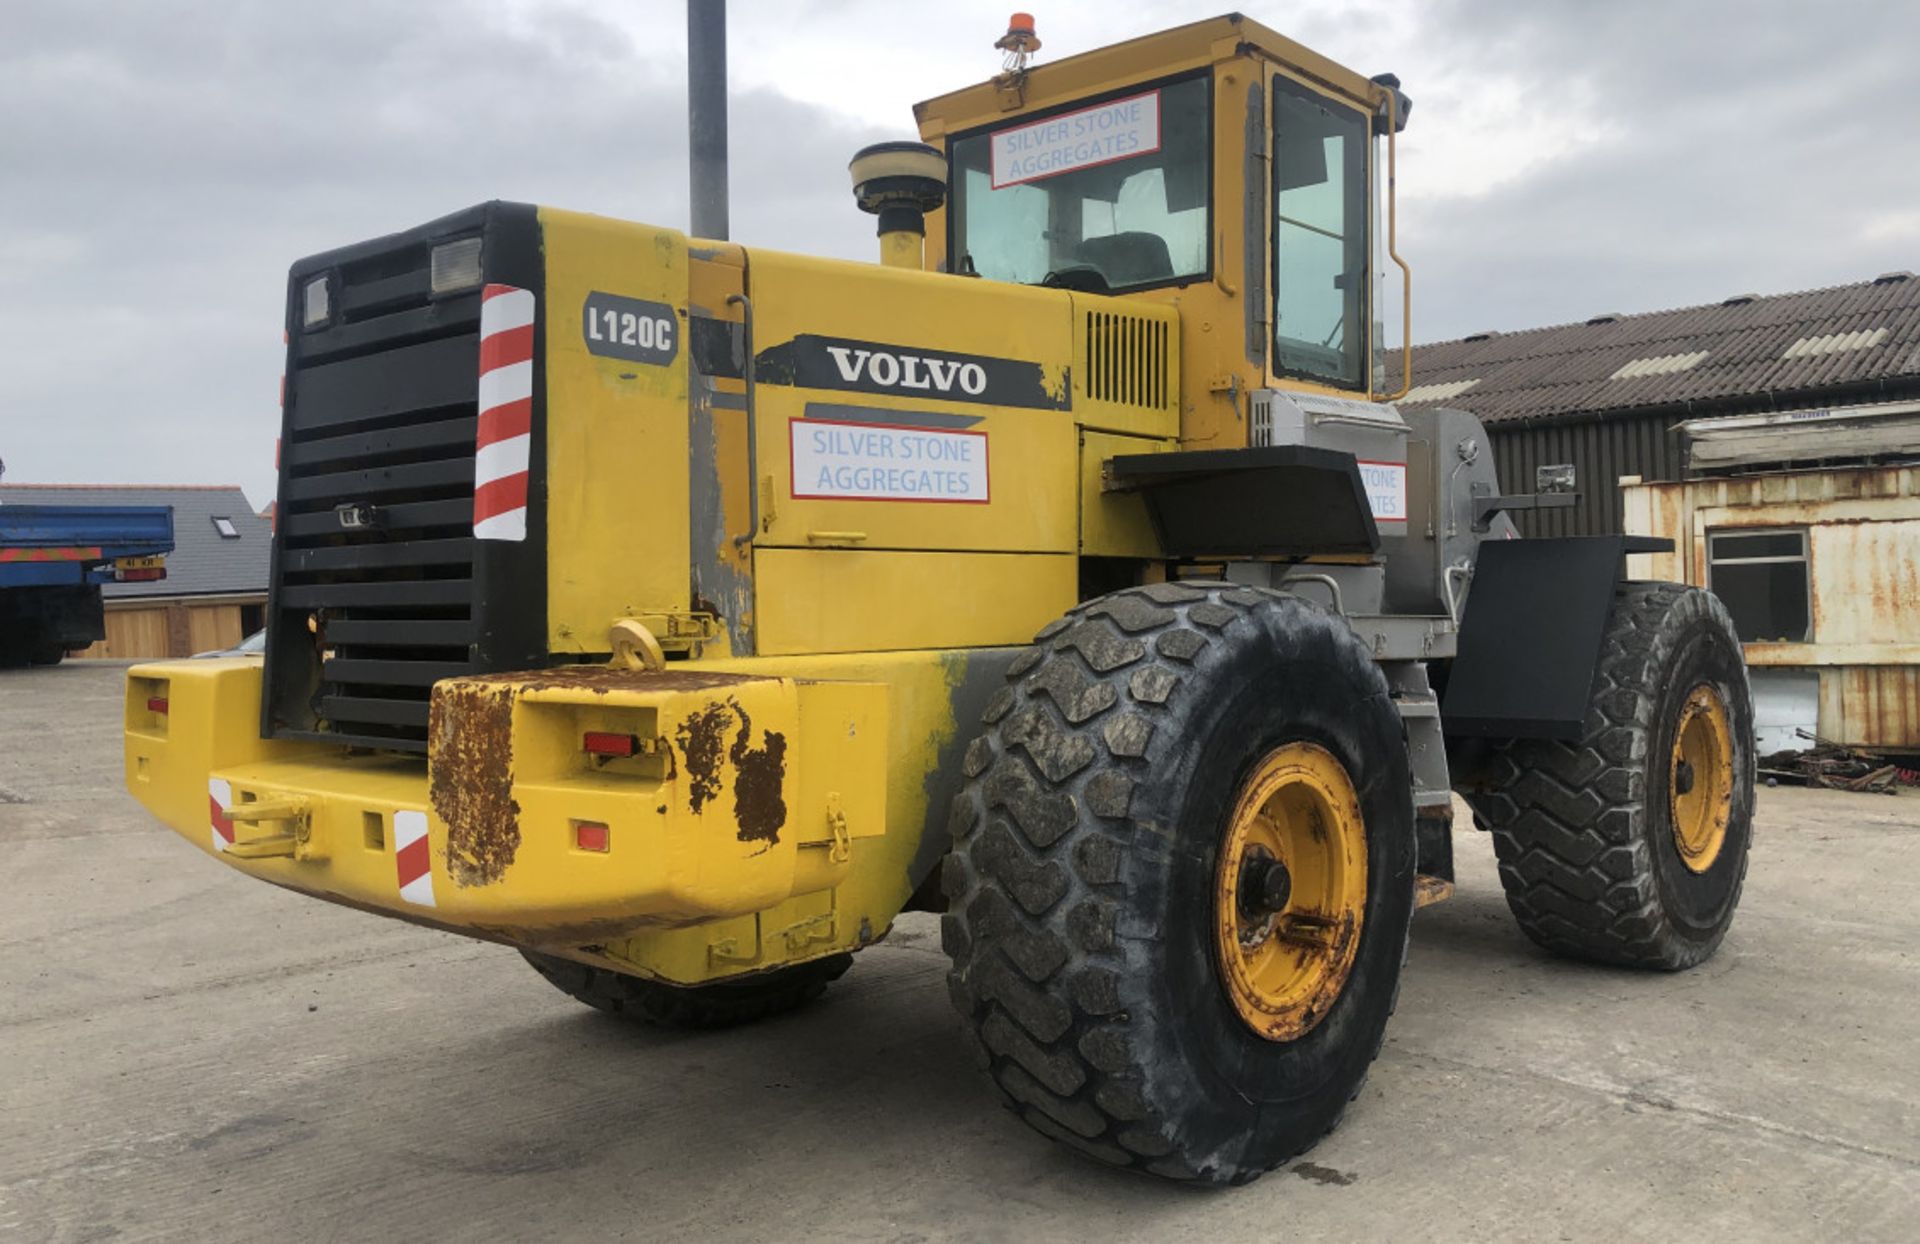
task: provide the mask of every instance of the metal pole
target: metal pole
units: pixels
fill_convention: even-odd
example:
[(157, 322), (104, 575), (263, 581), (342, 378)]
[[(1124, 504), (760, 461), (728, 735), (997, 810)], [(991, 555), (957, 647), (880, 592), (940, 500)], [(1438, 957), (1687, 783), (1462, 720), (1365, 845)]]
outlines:
[(725, 0), (687, 0), (687, 22), (691, 233), (698, 237), (720, 240), (729, 238), (728, 167), (728, 111)]

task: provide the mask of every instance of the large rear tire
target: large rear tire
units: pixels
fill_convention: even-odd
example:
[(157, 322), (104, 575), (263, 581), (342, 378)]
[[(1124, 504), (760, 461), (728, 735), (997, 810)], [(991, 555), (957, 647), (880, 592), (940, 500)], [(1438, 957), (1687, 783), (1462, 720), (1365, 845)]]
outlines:
[(1667, 583), (1628, 583), (1617, 593), (1581, 739), (1571, 742), (1522, 740), (1497, 751), (1487, 779), (1467, 798), (1493, 838), (1507, 901), (1520, 926), (1537, 944), (1563, 955), (1611, 964), (1677, 971), (1710, 958), (1725, 937), (1742, 891), (1751, 835), (1755, 763), (1752, 702), (1739, 638), (1722, 603), (1705, 590)]
[(1223, 584), (1181, 583), (1134, 588), (1089, 602), (1049, 627), (1013, 665), (964, 761), (967, 782), (954, 806), (943, 928), (953, 999), (1006, 1103), (1035, 1130), (1104, 1161), (1180, 1180), (1242, 1184), (1311, 1147), (1337, 1123), (1379, 1049), (1396, 997), (1412, 907), (1415, 852), (1405, 736), (1379, 667), (1342, 619), (1295, 597)]
[(683, 1029), (715, 1029), (749, 1023), (797, 1009), (821, 997), (829, 983), (847, 972), (853, 956), (841, 954), (766, 972), (694, 987), (669, 985), (533, 951), (520, 952), (549, 983), (580, 1002), (620, 1018), (652, 1026)]

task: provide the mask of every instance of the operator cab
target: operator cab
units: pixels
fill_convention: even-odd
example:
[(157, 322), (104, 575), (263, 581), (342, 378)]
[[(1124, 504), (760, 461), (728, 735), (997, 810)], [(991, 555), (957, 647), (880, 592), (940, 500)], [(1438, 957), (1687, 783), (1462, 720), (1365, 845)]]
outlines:
[(1391, 77), (1368, 81), (1236, 14), (1033, 68), (1010, 54), (1008, 71), (987, 83), (918, 106), (922, 138), (945, 149), (950, 172), (943, 238), (928, 237), (926, 264), (957, 275), (1175, 303), (1189, 326), (1188, 366), (1243, 393), (1279, 384), (1370, 397), (1392, 388), (1377, 374), (1382, 256), (1374, 245), (1377, 193), (1391, 181), (1375, 149), (1405, 117), (1408, 105)]

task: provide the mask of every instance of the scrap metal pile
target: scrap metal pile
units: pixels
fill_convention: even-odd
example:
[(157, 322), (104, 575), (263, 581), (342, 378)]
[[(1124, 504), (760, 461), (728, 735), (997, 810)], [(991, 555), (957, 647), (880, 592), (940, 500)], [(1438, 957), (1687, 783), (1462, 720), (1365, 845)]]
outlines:
[(1893, 793), (1898, 786), (1920, 786), (1920, 758), (1908, 756), (1897, 758), (1824, 740), (1801, 728), (1796, 734), (1814, 744), (1810, 749), (1781, 751), (1761, 758), (1760, 774), (1770, 786), (1783, 782), (1867, 793)]

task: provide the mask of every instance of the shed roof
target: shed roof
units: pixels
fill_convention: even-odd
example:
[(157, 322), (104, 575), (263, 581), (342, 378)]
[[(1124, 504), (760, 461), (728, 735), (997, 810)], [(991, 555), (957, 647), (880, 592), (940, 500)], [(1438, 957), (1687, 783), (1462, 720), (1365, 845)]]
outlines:
[(1509, 333), (1490, 333), (1414, 347), (1413, 388), (1403, 406), (1460, 406), (1488, 423), (1660, 410), (1706, 415), (1813, 405), (1842, 394), (1857, 394), (1856, 401), (1920, 393), (1920, 277), (1895, 273), (1856, 284), (1764, 297), (1745, 294), (1713, 304), (1640, 314), (1599, 316), (1584, 322)]
[[(164, 505), (173, 507), (175, 550), (166, 556), (167, 578), (152, 582), (105, 584), (105, 597), (172, 597), (233, 594), (264, 594), (269, 584), (272, 524), (258, 514), (238, 486), (155, 486), (0, 484), (0, 503), (51, 505)], [(223, 537), (214, 519), (230, 520), (236, 535)]]

